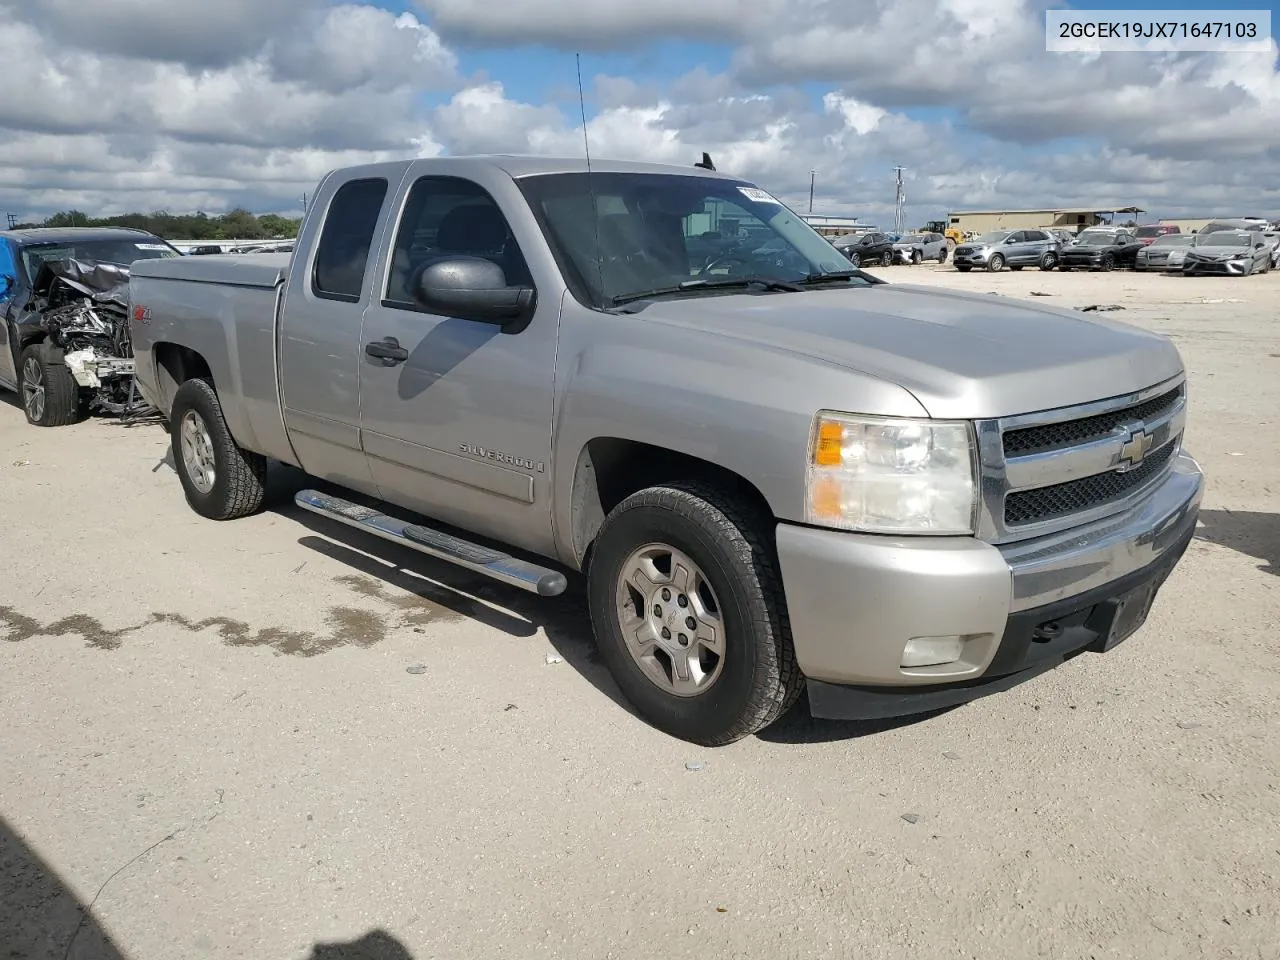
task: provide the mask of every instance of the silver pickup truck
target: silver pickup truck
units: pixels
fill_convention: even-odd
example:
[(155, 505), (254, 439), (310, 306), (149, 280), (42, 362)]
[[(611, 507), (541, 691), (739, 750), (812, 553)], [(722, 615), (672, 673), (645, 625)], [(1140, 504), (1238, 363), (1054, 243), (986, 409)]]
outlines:
[(169, 417), (176, 468), (190, 505), (208, 519), (238, 518), (261, 508), (268, 459), (300, 467), (322, 487), (296, 495), (303, 508), (543, 596), (556, 595), (580, 572), (600, 653), (627, 699), (654, 726), (693, 743), (724, 745), (774, 722), (805, 690), (814, 717), (867, 719), (931, 712), (1010, 687), (1085, 651), (1106, 651), (1135, 632), (1194, 532), (1204, 480), (1182, 446), (1187, 397), (1184, 366), (1169, 339), (1099, 317), (998, 297), (887, 283), (856, 269), (779, 200), (750, 182), (710, 170), (621, 162), (488, 157), (409, 160), (335, 170), (321, 180), (293, 253), (140, 261), (132, 267), (130, 309), (138, 388)]

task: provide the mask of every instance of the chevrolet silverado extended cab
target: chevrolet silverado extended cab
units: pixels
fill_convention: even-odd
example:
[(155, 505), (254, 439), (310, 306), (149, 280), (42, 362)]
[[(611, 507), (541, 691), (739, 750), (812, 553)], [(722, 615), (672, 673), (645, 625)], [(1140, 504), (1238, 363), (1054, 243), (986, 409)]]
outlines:
[[(543, 596), (559, 594), (581, 572), (600, 655), (641, 717), (670, 734), (705, 745), (726, 744), (774, 722), (807, 688), (810, 713), (827, 719), (902, 716), (953, 706), (1020, 683), (1085, 651), (1107, 651), (1136, 631), (1194, 532), (1204, 480), (1196, 461), (1181, 449), (1187, 400), (1184, 365), (1169, 339), (1102, 318), (998, 297), (887, 283), (856, 269), (787, 207), (758, 186), (721, 172), (633, 163), (480, 156), (410, 160), (339, 169), (322, 178), (292, 255), (218, 256), (135, 262), (129, 300), (139, 389), (168, 416), (177, 471), (191, 508), (210, 519), (238, 518), (261, 508), (268, 459), (295, 465), (322, 482), (295, 497), (303, 508)], [(724, 249), (686, 241), (720, 236)]]

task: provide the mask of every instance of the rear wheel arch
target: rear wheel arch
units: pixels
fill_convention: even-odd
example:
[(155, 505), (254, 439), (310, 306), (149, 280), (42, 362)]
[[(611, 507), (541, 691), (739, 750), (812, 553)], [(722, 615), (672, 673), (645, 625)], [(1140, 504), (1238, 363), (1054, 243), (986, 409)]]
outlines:
[(182, 384), (191, 379), (205, 379), (214, 384), (210, 366), (203, 356), (193, 349), (170, 342), (161, 342), (154, 345), (152, 350), (156, 371), (158, 385), (166, 406), (171, 407), (173, 400)]
[(580, 569), (585, 570), (590, 563), (591, 547), (608, 513), (629, 496), (646, 488), (672, 482), (694, 482), (713, 487), (749, 507), (760, 517), (772, 522), (775, 514), (767, 499), (754, 483), (732, 470), (692, 455), (639, 441), (612, 437), (597, 437), (585, 444), (578, 454), (572, 488), (570, 509), (572, 554)]

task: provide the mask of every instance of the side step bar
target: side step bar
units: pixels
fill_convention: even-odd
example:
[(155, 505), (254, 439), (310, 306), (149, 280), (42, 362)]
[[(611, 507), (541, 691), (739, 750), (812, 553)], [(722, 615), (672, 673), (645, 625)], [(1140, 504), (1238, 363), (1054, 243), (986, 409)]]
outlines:
[(550, 569), (424, 526), (410, 523), (343, 499), (308, 489), (295, 494), (295, 504), (306, 510), (401, 545), (543, 597), (559, 596), (567, 587), (567, 579), (564, 574)]

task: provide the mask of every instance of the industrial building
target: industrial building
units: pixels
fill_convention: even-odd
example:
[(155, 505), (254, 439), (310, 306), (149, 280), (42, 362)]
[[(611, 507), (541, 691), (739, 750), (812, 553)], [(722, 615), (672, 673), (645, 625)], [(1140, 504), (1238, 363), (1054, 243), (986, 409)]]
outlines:
[(800, 217), (821, 235), (828, 237), (842, 236), (867, 229), (866, 225), (860, 224), (858, 217), (847, 217), (807, 214)]
[(979, 234), (999, 229), (1056, 228), (1078, 231), (1087, 227), (1107, 222), (1116, 214), (1141, 214), (1143, 210), (1136, 207), (1129, 207), (1111, 211), (1098, 211), (1093, 209), (983, 210), (950, 212), (948, 219), (950, 228), (969, 234)]

